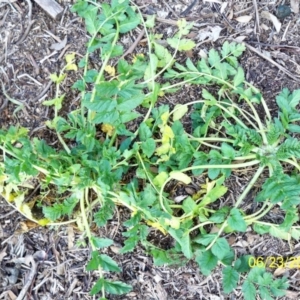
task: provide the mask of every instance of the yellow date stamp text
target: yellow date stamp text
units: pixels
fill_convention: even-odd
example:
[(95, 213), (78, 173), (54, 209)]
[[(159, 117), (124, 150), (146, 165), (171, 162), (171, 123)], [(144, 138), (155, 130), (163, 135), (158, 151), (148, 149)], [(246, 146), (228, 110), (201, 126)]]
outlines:
[(267, 257), (257, 256), (259, 257), (250, 256), (248, 260), (248, 264), (250, 268), (259, 267), (265, 267), (277, 269), (278, 268), (287, 268), (291, 269), (296, 268), (300, 268), (300, 256), (298, 257), (292, 257), (272, 256), (265, 256)]

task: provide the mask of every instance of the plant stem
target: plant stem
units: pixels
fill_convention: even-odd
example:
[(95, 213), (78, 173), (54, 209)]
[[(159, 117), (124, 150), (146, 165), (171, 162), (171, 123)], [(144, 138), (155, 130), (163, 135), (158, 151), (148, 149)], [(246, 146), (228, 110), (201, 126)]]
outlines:
[[(267, 117), (270, 122), (272, 119), (269, 109), (263, 97), (261, 97), (261, 102), (263, 106)], [(252, 84), (246, 81), (244, 83), (250, 87), (254, 90), (257, 90)]]
[(255, 222), (260, 219), (264, 216), (272, 209), (273, 205), (270, 203), (269, 202), (267, 209), (266, 208), (263, 212), (258, 215), (254, 217), (253, 216), (253, 215), (248, 216), (244, 218), (246, 222), (251, 224), (251, 223)]
[[(103, 76), (104, 71), (111, 57), (112, 52), (118, 40), (119, 36), (119, 24), (115, 18), (115, 20), (117, 29), (113, 40), (111, 44), (110, 50), (109, 52), (106, 56), (103, 62), (100, 70), (98, 74), (93, 88), (91, 97), (90, 102), (94, 102), (96, 94), (96, 86), (100, 83)], [(88, 112), (88, 120), (91, 121), (92, 121), (92, 112), (90, 109)], [(106, 19), (99, 27), (99, 31), (100, 29), (109, 19)], [(98, 33), (98, 31), (97, 29), (95, 36), (94, 34), (93, 40), (95, 39)], [(109, 18), (112, 18), (118, 13), (116, 13)]]
[(218, 233), (214, 239), (212, 241), (205, 249), (206, 251), (210, 249), (214, 244), (219, 237), (220, 236), (227, 225), (227, 220), (225, 220), (218, 232)]
[(201, 223), (188, 230), (188, 233), (190, 233), (195, 230), (206, 225), (212, 224), (214, 223), (210, 221), (206, 221), (206, 222)]
[(185, 172), (200, 169), (218, 169), (216, 168), (223, 169), (234, 169), (247, 167), (259, 164), (261, 162), (258, 160), (252, 160), (252, 161), (244, 163), (235, 164), (221, 165), (209, 165), (193, 166), (180, 170), (180, 172)]
[[(89, 240), (92, 250), (93, 251), (97, 251), (97, 249), (94, 244), (92, 238), (92, 236), (89, 223), (88, 222), (86, 213), (85, 208), (85, 201), (87, 201), (88, 197), (89, 189), (87, 188), (85, 188), (83, 192), (81, 189), (80, 194), (80, 203), (81, 215), (82, 219), (86, 234)], [(103, 272), (101, 267), (99, 266), (98, 265), (99, 277), (102, 278), (103, 278)], [(105, 298), (105, 290), (103, 286), (102, 289), (102, 297)]]
[(238, 198), (237, 201), (234, 206), (236, 208), (240, 205), (243, 200), (254, 185), (259, 177), (263, 171), (265, 167), (264, 166), (260, 166), (257, 170), (255, 174), (243, 192)]

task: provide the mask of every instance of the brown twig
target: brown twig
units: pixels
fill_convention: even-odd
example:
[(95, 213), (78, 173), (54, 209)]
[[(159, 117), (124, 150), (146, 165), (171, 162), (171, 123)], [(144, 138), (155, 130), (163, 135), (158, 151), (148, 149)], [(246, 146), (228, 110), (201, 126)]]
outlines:
[[(255, 24), (254, 33), (256, 34), (258, 42), (259, 40), (260, 42), (260, 22), (259, 17), (258, 8), (256, 0), (251, 0), (253, 1), (253, 5), (255, 10)], [(260, 49), (259, 49), (260, 51), (262, 50)]]
[(27, 278), (26, 277), (26, 282), (23, 287), (19, 295), (16, 300), (23, 300), (29, 288), (32, 283), (36, 273), (37, 269), (37, 264), (34, 260), (33, 256), (29, 256), (28, 259), (31, 264), (31, 269)]
[(199, 0), (194, 0), (184, 11), (180, 13), (180, 16), (184, 17), (190, 13), (190, 12), (198, 1)]
[(261, 57), (270, 62), (274, 65), (280, 70), (283, 72), (289, 77), (296, 81), (300, 81), (300, 78), (299, 78), (295, 76), (286, 69), (272, 59), (268, 57), (255, 48), (246, 43), (244, 43), (246, 47), (250, 50), (254, 52)]
[(20, 40), (16, 43), (18, 45), (24, 41), (27, 36), (29, 32), (31, 27), (35, 21), (36, 20), (32, 20), (32, 4), (30, 0), (26, 0), (26, 1), (28, 5), (29, 10), (28, 13), (28, 26), (25, 31), (23, 35)]
[(122, 59), (127, 55), (132, 53), (137, 46), (140, 41), (144, 35), (145, 33), (145, 29), (142, 29), (138, 36), (131, 46), (128, 49), (121, 57), (120, 59)]
[(38, 94), (33, 100), (32, 98), (31, 102), (35, 102), (39, 100), (40, 98), (44, 96), (50, 87), (51, 87), (52, 81), (50, 80), (45, 87), (41, 92), (40, 94), (39, 92), (39, 96)]
[(247, 43), (252, 44), (258, 44), (265, 47), (276, 48), (284, 48), (297, 51), (300, 51), (300, 47), (288, 45), (282, 44), (283, 45), (278, 44), (274, 44), (264, 43), (253, 41), (246, 41)]

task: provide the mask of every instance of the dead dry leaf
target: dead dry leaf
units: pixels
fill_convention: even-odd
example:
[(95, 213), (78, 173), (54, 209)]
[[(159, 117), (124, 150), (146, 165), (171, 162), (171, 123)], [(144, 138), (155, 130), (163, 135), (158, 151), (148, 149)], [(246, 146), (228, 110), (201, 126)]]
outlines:
[(0, 253), (0, 263), (7, 254), (6, 251), (7, 246), (5, 246), (5, 247)]
[[(4, 292), (0, 295), (0, 299), (14, 300), (18, 298), (17, 297), (11, 290), (9, 290)], [(0, 4), (1, 2), (1, 0), (0, 0)]]
[(222, 4), (222, 1), (220, 0), (204, 0), (204, 2), (211, 2), (215, 3)]
[(223, 2), (220, 9), (220, 13), (223, 14), (224, 13), (227, 6), (228, 6), (228, 2), (224, 2), (224, 4)]
[(245, 15), (243, 16), (242, 16), (235, 18), (236, 21), (242, 23), (248, 23), (252, 18), (253, 17), (249, 15)]
[(0, 223), (0, 238), (2, 238), (6, 235), (4, 235), (4, 231)]
[(274, 276), (276, 277), (281, 276), (287, 273), (288, 271), (288, 269), (286, 268), (277, 268), (274, 272)]
[(262, 11), (261, 16), (263, 18), (270, 20), (273, 24), (275, 28), (277, 33), (279, 33), (281, 28), (281, 23), (277, 18), (277, 17), (267, 11)]
[(290, 291), (286, 291), (286, 292), (285, 296), (289, 299), (299, 299), (299, 295), (300, 295), (298, 292)]
[(221, 31), (223, 30), (223, 28), (219, 26), (217, 26), (211, 27), (209, 26), (205, 29), (200, 31), (198, 35), (198, 37), (199, 41), (203, 41), (206, 40), (211, 41), (215, 41), (219, 39)]
[(247, 36), (240, 36), (238, 37), (237, 38), (236, 36), (235, 41), (239, 43), (243, 41), (247, 38), (249, 37)]
[(300, 13), (299, 12), (299, 0), (291, 0), (290, 4), (291, 4), (292, 11), (296, 14)]
[(67, 230), (68, 234), (68, 249), (71, 250), (74, 246), (74, 242), (75, 236), (74, 231), (72, 226), (68, 226)]
[(57, 51), (60, 51), (61, 50), (66, 46), (67, 42), (67, 36), (65, 36), (65, 37), (61, 42), (55, 43), (50, 46), (50, 49)]

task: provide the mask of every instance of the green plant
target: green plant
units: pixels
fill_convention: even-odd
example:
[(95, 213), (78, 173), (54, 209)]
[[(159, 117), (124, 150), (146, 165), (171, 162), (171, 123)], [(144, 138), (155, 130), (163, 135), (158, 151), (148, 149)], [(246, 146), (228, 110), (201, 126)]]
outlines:
[[(126, 207), (132, 212), (132, 217), (124, 223), (128, 230), (122, 234), (126, 237), (122, 253), (132, 251), (139, 242), (152, 255), (156, 264), (175, 263), (184, 255), (186, 260), (195, 259), (204, 275), (208, 275), (218, 264), (223, 265), (223, 291), (228, 294), (236, 287), (240, 277), (244, 277), (243, 292), (246, 299), (255, 299), (256, 291), (265, 299), (283, 295), (288, 286), (286, 277), (274, 281), (263, 264), (250, 270), (247, 256), (236, 258), (223, 233), (244, 232), (250, 226), (260, 234), (269, 234), (288, 241), (300, 238), (298, 210), (300, 187), (299, 169), (300, 143), (293, 135), (300, 132), (298, 122), (300, 115), (296, 109), (300, 99), (300, 89), (291, 93), (286, 88), (277, 96), (278, 116), (273, 118), (259, 90), (245, 80), (243, 70), (238, 63), (238, 58), (245, 49), (243, 44), (225, 42), (220, 52), (212, 48), (206, 58), (193, 63), (189, 58), (183, 65), (175, 61), (177, 52), (191, 49), (196, 45), (185, 37), (193, 25), (183, 20), (178, 21), (178, 31), (174, 37), (167, 39), (168, 49), (157, 43), (162, 36), (154, 32), (154, 17), (143, 20), (137, 7), (124, 0), (112, 0), (111, 4), (80, 0), (72, 7), (84, 20), (90, 37), (85, 57), (77, 64), (83, 71), (82, 78), (72, 86), (81, 93), (81, 107), (64, 117), (59, 115), (64, 97), (60, 91), (60, 85), (67, 75), (68, 70), (77, 70), (74, 55), (67, 55), (65, 68), (50, 77), (57, 86), (55, 98), (43, 103), (54, 108), (54, 118), (46, 123), (57, 135), (61, 148), (50, 147), (44, 140), (29, 137), (27, 128), (15, 127), (0, 131), (2, 157), (0, 165), (0, 193), (6, 200), (28, 218), (44, 225), (76, 222), (83, 230), (91, 245), (92, 255), (86, 270), (99, 270), (100, 277), (91, 292), (105, 298), (107, 293), (116, 294), (126, 293), (131, 289), (126, 283), (109, 281), (105, 276), (106, 271), (119, 272), (120, 268), (108, 255), (100, 254), (99, 250), (112, 244), (112, 240), (95, 236), (90, 228), (91, 222), (103, 227), (113, 216), (116, 204)], [(113, 59), (120, 57), (124, 51), (119, 41), (121, 35), (132, 30), (141, 24), (144, 28), (148, 42), (148, 53), (136, 55), (131, 63), (121, 58), (116, 64)], [(202, 99), (178, 105), (171, 109), (168, 105), (159, 105), (158, 99), (168, 93), (174, 93), (186, 84), (202, 86)], [(235, 171), (248, 172), (252, 177), (232, 205), (220, 206), (220, 199), (228, 193), (227, 182)], [(168, 250), (160, 249), (146, 239), (153, 228), (172, 236), (176, 242), (175, 247)], [(198, 178), (204, 179), (193, 194), (184, 198), (174, 198), (169, 190), (178, 183), (187, 185)], [(36, 219), (26, 198), (38, 180), (41, 191), (36, 200), (42, 205), (44, 219)], [(247, 214), (243, 207), (246, 197), (257, 183), (261, 189), (256, 199), (260, 204), (257, 211)], [(263, 219), (277, 205), (285, 216), (282, 224), (274, 224)], [(89, 58), (92, 53), (100, 54), (101, 70), (91, 68)], [(191, 128), (186, 128), (181, 121), (183, 117), (190, 118)], [(134, 179), (125, 181), (126, 175)], [(257, 107), (263, 110), (259, 115)]]

